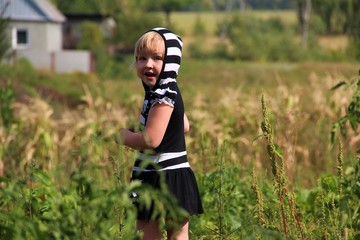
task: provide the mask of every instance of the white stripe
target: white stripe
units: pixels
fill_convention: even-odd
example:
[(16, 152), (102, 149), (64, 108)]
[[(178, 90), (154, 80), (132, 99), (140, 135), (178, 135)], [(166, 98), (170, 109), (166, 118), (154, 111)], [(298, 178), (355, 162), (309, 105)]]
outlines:
[(167, 78), (163, 79), (160, 79), (160, 85), (164, 85), (172, 82), (176, 82), (177, 81), (173, 78)]
[(140, 123), (144, 125), (145, 125), (145, 119), (142, 114), (141, 116), (140, 114)]
[(159, 83), (161, 84), (159, 85), (164, 85), (169, 83), (172, 82), (176, 82), (176, 80), (172, 78), (167, 78), (165, 79), (161, 79)]
[(178, 36), (176, 34), (169, 32), (171, 33), (165, 33), (163, 34), (166, 40), (176, 40), (180, 42)]
[(177, 75), (178, 73), (178, 72), (180, 65), (175, 63), (169, 63), (165, 64), (164, 72), (175, 71)]
[[(183, 46), (183, 43), (182, 42), (177, 35), (171, 32), (169, 33), (164, 33), (163, 36), (164, 36), (166, 40), (170, 40), (174, 39), (178, 41), (181, 46)], [(158, 27), (160, 28), (155, 28), (152, 30), (158, 31), (165, 30), (165, 28)]]
[(183, 156), (184, 156), (188, 153), (185, 151), (181, 151), (183, 152), (164, 153), (157, 155), (147, 155), (149, 154), (138, 153), (138, 154), (137, 158), (139, 159), (150, 160), (155, 163), (159, 163), (170, 159), (177, 158)]
[(174, 107), (174, 101), (168, 97), (164, 97), (160, 99), (158, 99), (152, 103), (152, 106), (156, 104), (161, 104), (163, 103), (171, 107)]
[(156, 89), (155, 92), (161, 95), (163, 95), (167, 92), (173, 93), (177, 94), (177, 92), (170, 89), (171, 88), (167, 88), (165, 89)]
[(166, 29), (162, 27), (156, 27), (158, 28), (153, 28), (153, 30), (157, 31)]
[(157, 170), (149, 169), (145, 169), (138, 167), (134, 166), (133, 171), (140, 171), (144, 172), (159, 171), (170, 170), (184, 168), (189, 168), (190, 166), (188, 162), (184, 163), (183, 163), (176, 165), (171, 166)]
[(183, 43), (178, 37), (178, 36), (173, 33), (166, 33), (164, 34), (163, 34), (166, 40), (177, 40), (181, 47), (182, 45), (183, 47)]
[(180, 49), (177, 47), (171, 47), (167, 48), (167, 56), (177, 56), (181, 57), (182, 54)]

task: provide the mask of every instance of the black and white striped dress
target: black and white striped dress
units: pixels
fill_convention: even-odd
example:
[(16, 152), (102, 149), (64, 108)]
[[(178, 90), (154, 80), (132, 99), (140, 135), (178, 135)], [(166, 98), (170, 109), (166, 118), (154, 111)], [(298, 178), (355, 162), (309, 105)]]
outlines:
[[(133, 170), (132, 179), (137, 179), (156, 188), (159, 188), (160, 172), (164, 174), (165, 182), (170, 192), (175, 196), (180, 207), (184, 209), (191, 215), (204, 213), (195, 177), (193, 172), (190, 167), (187, 156), (184, 131), (184, 106), (181, 94), (176, 81), (181, 60), (182, 41), (180, 37), (165, 28), (155, 28), (149, 31), (154, 31), (161, 35), (165, 43), (165, 49), (164, 62), (161, 74), (151, 92), (148, 87), (144, 84), (145, 96), (139, 124), (146, 126), (147, 119), (150, 108), (156, 104), (162, 103), (167, 104), (174, 108), (164, 136), (159, 146), (152, 151), (139, 152), (136, 159)], [(152, 212), (142, 208), (138, 213), (138, 219), (143, 220), (149, 220)]]

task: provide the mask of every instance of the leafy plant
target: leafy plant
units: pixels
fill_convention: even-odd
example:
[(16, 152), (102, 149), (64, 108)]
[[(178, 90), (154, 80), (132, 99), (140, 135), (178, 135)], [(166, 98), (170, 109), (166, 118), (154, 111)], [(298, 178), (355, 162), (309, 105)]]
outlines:
[(1, 121), (5, 128), (8, 129), (13, 122), (14, 121), (14, 117), (13, 110), (11, 106), (15, 99), (15, 94), (10, 82), (11, 81), (7, 81), (6, 86), (0, 88), (0, 111)]
[[(270, 162), (273, 175), (274, 179), (274, 187), (278, 197), (278, 205), (279, 209), (282, 228), (283, 233), (286, 237), (293, 236), (297, 236), (298, 238), (305, 239), (302, 223), (300, 219), (295, 200), (287, 185), (287, 179), (284, 168), (284, 159), (282, 154), (278, 147), (275, 143), (273, 137), (273, 128), (270, 122), (267, 108), (263, 95), (261, 99), (263, 115), (263, 120), (261, 123), (261, 127), (263, 135), (267, 142), (267, 151), (270, 158)], [(290, 228), (291, 224), (297, 227), (294, 229)]]
[(2, 7), (2, 9), (0, 9), (0, 60), (1, 60), (5, 57), (8, 52), (10, 48), (10, 44), (7, 32), (8, 30), (8, 22), (9, 20), (3, 17), (4, 12), (3, 12), (8, 6), (8, 4), (4, 3)]
[[(351, 88), (353, 87), (352, 99), (347, 108), (347, 114), (343, 116), (338, 120), (334, 123), (331, 132), (331, 144), (333, 144), (335, 140), (335, 136), (338, 129), (339, 129), (342, 136), (346, 138), (347, 136), (346, 128), (346, 124), (348, 121), (353, 131), (357, 132), (359, 123), (360, 123), (360, 69), (358, 78), (353, 79), (348, 83), (344, 81), (341, 82), (334, 86), (331, 90), (335, 90), (343, 86), (345, 86), (346, 90)], [(360, 153), (360, 149), (358, 149), (358, 153)]]

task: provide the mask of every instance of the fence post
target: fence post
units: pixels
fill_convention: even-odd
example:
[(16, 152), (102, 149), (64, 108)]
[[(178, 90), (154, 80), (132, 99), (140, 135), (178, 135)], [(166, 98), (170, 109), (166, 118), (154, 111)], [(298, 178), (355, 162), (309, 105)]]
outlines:
[(56, 52), (52, 51), (50, 53), (50, 68), (52, 72), (55, 72), (56, 68), (56, 62), (55, 53)]

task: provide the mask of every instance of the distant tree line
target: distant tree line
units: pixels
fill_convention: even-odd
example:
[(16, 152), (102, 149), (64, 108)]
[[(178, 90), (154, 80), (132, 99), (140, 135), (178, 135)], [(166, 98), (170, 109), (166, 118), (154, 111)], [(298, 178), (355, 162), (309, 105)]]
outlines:
[[(253, 9), (293, 9), (297, 6), (293, 0), (246, 0), (200, 0), (196, 1), (186, 0), (159, 0), (155, 1), (149, 0), (132, 0), (137, 4), (144, 5), (142, 4), (147, 3), (149, 10), (158, 10), (162, 8), (165, 12), (167, 11), (212, 10), (214, 6), (221, 11), (226, 10), (230, 5), (232, 9), (241, 9), (245, 7)], [(114, 3), (118, 1), (106, 0), (51, 0), (59, 9), (65, 13), (96, 13), (99, 11), (98, 6), (102, 4), (101, 2), (107, 2)], [(121, 2), (127, 2), (127, 0)]]
[[(307, 48), (307, 40), (311, 26), (311, 19), (315, 17), (321, 21), (325, 27), (323, 34), (346, 34), (349, 36), (353, 54), (360, 60), (360, 16), (357, 12), (360, 8), (360, 0), (245, 0), (200, 0), (196, 1), (188, 0), (88, 0), (51, 0), (63, 13), (68, 14), (75, 13), (88, 14), (99, 13), (105, 16), (111, 16), (117, 24), (110, 39), (107, 39), (103, 36), (97, 36), (100, 32), (94, 34), (94, 27), (88, 24), (85, 27), (86, 35), (91, 37), (91, 41), (85, 39), (79, 46), (82, 48), (89, 49), (98, 55), (102, 54), (105, 45), (110, 44), (123, 52), (128, 52), (132, 51), (133, 45), (137, 38), (139, 33), (157, 25), (164, 25), (158, 14), (152, 14), (155, 12), (164, 12), (166, 17), (165, 26), (171, 27), (171, 13), (175, 11), (226, 11), (230, 12), (239, 11), (246, 9), (293, 9), (298, 11), (298, 31), (302, 37), (303, 48)], [(234, 36), (228, 29), (220, 24), (218, 34), (224, 37)], [(3, 48), (6, 48), (5, 38), (1, 38), (0, 45), (0, 56)], [(0, 37), (6, 26), (6, 21), (0, 21)], [(93, 39), (98, 39), (95, 45)]]

